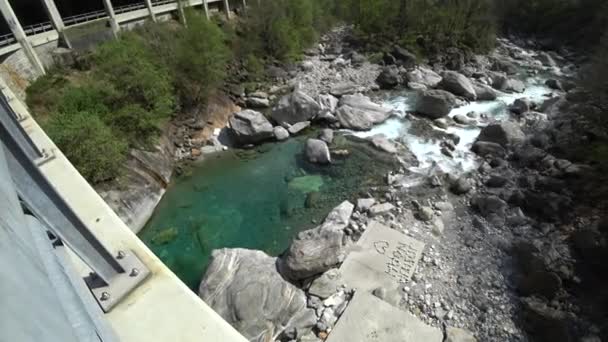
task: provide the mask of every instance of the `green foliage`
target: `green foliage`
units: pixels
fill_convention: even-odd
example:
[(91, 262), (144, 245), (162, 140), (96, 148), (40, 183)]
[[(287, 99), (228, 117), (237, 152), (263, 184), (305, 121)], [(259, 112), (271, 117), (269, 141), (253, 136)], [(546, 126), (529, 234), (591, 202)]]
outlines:
[(309, 47), (317, 38), (320, 32), (329, 29), (333, 20), (334, 0), (269, 0), (258, 3), (252, 1), (243, 24), (243, 34), (240, 44), (243, 56), (254, 54), (259, 57), (269, 57), (284, 61), (297, 59), (305, 48)]
[(54, 72), (50, 72), (45, 75), (38, 78), (33, 82), (30, 85), (26, 90), (27, 103), (30, 109), (40, 117), (45, 116), (51, 111), (58, 107), (58, 103), (61, 99), (63, 89), (69, 84), (69, 81), (61, 74)]
[(150, 117), (160, 119), (168, 117), (172, 114), (175, 102), (173, 93), (172, 80), (169, 68), (159, 62), (153, 52), (137, 34), (130, 32), (124, 34), (118, 39), (101, 45), (96, 51), (94, 58), (95, 63), (94, 74), (95, 79), (105, 83), (112, 88), (115, 96), (111, 100), (115, 108), (119, 108), (134, 103), (138, 104), (149, 113)]
[(564, 43), (586, 48), (597, 44), (604, 30), (608, 25), (608, 3), (604, 0), (495, 0), (497, 4), (497, 11), (502, 20), (502, 28), (507, 31), (542, 37), (549, 37), (558, 39), (558, 45), (562, 47)]
[(450, 47), (468, 48), (480, 52), (489, 50), (493, 45), (495, 37), (494, 20), (492, 16), (492, 0), (453, 0), (439, 1), (417, 0), (346, 0), (337, 11), (348, 20), (354, 23), (361, 36), (377, 45), (388, 45), (397, 42), (424, 53), (438, 53)]
[(119, 136), (115, 135), (112, 131), (96, 114), (83, 111), (75, 112), (59, 112), (50, 117), (44, 126), (47, 133), (86, 179), (95, 183), (104, 181), (114, 178), (118, 173), (125, 159), (128, 144)]
[(223, 31), (214, 23), (208, 20), (201, 14), (188, 10), (186, 14), (188, 25), (180, 37), (176, 55), (175, 76), (175, 83), (180, 93), (183, 105), (192, 106), (204, 102), (211, 91), (219, 86), (226, 74), (226, 66), (230, 57), (230, 51), (227, 47)]

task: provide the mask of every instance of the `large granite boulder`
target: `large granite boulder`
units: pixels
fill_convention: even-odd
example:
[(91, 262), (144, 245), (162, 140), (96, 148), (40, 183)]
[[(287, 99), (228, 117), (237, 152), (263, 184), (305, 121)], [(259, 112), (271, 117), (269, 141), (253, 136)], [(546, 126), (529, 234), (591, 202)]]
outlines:
[(428, 117), (432, 119), (437, 119), (445, 116), (449, 114), (456, 104), (456, 98), (452, 93), (442, 90), (429, 90), (421, 92), (417, 102), (416, 111), (420, 114)]
[(261, 112), (250, 110), (245, 110), (235, 113), (229, 120), (229, 126), (238, 143), (243, 144), (255, 144), (274, 137), (274, 130), (272, 125)]
[(286, 123), (292, 125), (299, 122), (310, 121), (320, 112), (321, 106), (311, 97), (300, 91), (296, 90), (293, 93), (283, 96), (273, 108), (271, 114), (272, 119), (279, 124)]
[(303, 280), (324, 272), (335, 266), (343, 260), (344, 255), (346, 248), (346, 236), (344, 230), (348, 224), (354, 208), (352, 203), (345, 201), (329, 213), (321, 226), (299, 233), (292, 243), (290, 247), (280, 259), (278, 263), (279, 269), (282, 275), (289, 279), (296, 281)]
[(480, 83), (476, 83), (472, 85), (474, 87), (478, 102), (479, 101), (491, 101), (496, 100), (497, 96), (497, 92), (491, 87), (487, 85)]
[(342, 127), (355, 130), (367, 130), (371, 129), (373, 125), (386, 121), (392, 114), (392, 110), (372, 102), (368, 97), (356, 94), (358, 95), (345, 95), (340, 100), (340, 105), (336, 112), (336, 115)]
[(432, 70), (421, 66), (420, 66), (415, 69), (411, 71), (407, 72), (406, 77), (408, 82), (411, 83), (421, 84), (426, 86), (430, 88), (434, 88), (441, 82), (442, 78), (441, 76)]
[(261, 251), (242, 249), (221, 249), (212, 251), (211, 262), (201, 282), (199, 289), (199, 296), (230, 324), (251, 341), (274, 341), (284, 330), (299, 329), (310, 329), (314, 324), (316, 320), (314, 312), (306, 307), (306, 298), (305, 293), (284, 279), (277, 271), (276, 265), (277, 259), (269, 256)]
[(471, 81), (465, 76), (457, 72), (453, 71), (446, 71), (441, 74), (442, 80), (439, 85), (443, 89), (452, 93), (456, 95), (464, 97), (469, 100), (475, 100), (477, 96), (476, 95), (475, 89)]
[(502, 146), (514, 145), (519, 144), (524, 142), (525, 136), (518, 124), (507, 121), (489, 125), (483, 128), (476, 141), (490, 142), (498, 144)]
[(311, 163), (326, 164), (331, 163), (331, 155), (327, 144), (325, 141), (318, 139), (308, 139), (305, 146), (305, 153), (308, 159)]

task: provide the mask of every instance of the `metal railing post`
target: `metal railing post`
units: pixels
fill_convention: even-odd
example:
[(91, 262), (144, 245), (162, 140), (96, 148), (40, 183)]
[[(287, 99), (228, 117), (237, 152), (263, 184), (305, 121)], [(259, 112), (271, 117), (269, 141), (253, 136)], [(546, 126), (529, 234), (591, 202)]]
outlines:
[(8, 0), (0, 0), (0, 11), (5, 19), (14, 36), (21, 46), (29, 60), (32, 65), (40, 75), (46, 74), (45, 69), (37, 54), (32, 46), (28, 40), (26, 35), (11, 6)]

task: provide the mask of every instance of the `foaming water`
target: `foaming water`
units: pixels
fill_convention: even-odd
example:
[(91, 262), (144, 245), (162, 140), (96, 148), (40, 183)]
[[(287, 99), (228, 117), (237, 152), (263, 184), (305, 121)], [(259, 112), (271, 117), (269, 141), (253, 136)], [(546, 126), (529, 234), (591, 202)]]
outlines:
[[(479, 162), (475, 154), (471, 152), (471, 148), (484, 124), (479, 124), (467, 126), (461, 125), (456, 125), (443, 129), (431, 125), (434, 130), (459, 137), (459, 141), (456, 145), (451, 157), (442, 153), (441, 140), (412, 131), (412, 119), (408, 118), (406, 114), (415, 110), (416, 93), (409, 91), (401, 95), (390, 98), (382, 104), (395, 110), (396, 115), (392, 118), (366, 132), (355, 132), (354, 135), (364, 138), (380, 134), (403, 143), (407, 146), (418, 159), (421, 164), (417, 167), (411, 167), (410, 171), (418, 173), (426, 173), (430, 168), (439, 169), (444, 172), (458, 174), (471, 171), (478, 167)], [(510, 114), (508, 108), (516, 99), (527, 98), (534, 102), (540, 103), (553, 91), (544, 85), (544, 78), (527, 78), (526, 83), (526, 88), (524, 92), (511, 94), (505, 93), (500, 93), (495, 101), (474, 101), (454, 109), (449, 113), (449, 117), (474, 113), (478, 116), (482, 114), (487, 115), (489, 121), (500, 121), (508, 119)]]

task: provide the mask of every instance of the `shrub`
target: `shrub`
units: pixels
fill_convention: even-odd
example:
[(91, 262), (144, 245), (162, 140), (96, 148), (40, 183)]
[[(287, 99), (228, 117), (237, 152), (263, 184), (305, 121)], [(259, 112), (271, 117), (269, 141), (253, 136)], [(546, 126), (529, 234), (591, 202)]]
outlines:
[(188, 27), (183, 30), (177, 51), (176, 64), (176, 83), (183, 103), (187, 106), (195, 106), (205, 101), (211, 90), (217, 87), (224, 79), (226, 72), (226, 66), (230, 57), (230, 52), (227, 46), (223, 32), (216, 24), (208, 20), (201, 14), (188, 10), (186, 12)]
[(96, 52), (94, 58), (94, 77), (109, 86), (114, 96), (111, 100), (115, 109), (129, 104), (136, 103), (148, 112), (151, 118), (167, 118), (173, 113), (175, 101), (173, 93), (172, 80), (169, 69), (158, 60), (140, 37), (132, 32), (123, 34), (119, 39), (100, 45)]
[(120, 136), (116, 136), (112, 131), (96, 114), (82, 111), (68, 113), (58, 112), (51, 116), (44, 126), (47, 133), (66, 156), (85, 178), (91, 182), (96, 183), (112, 179), (119, 175), (120, 168), (124, 162), (127, 150), (127, 144)]

